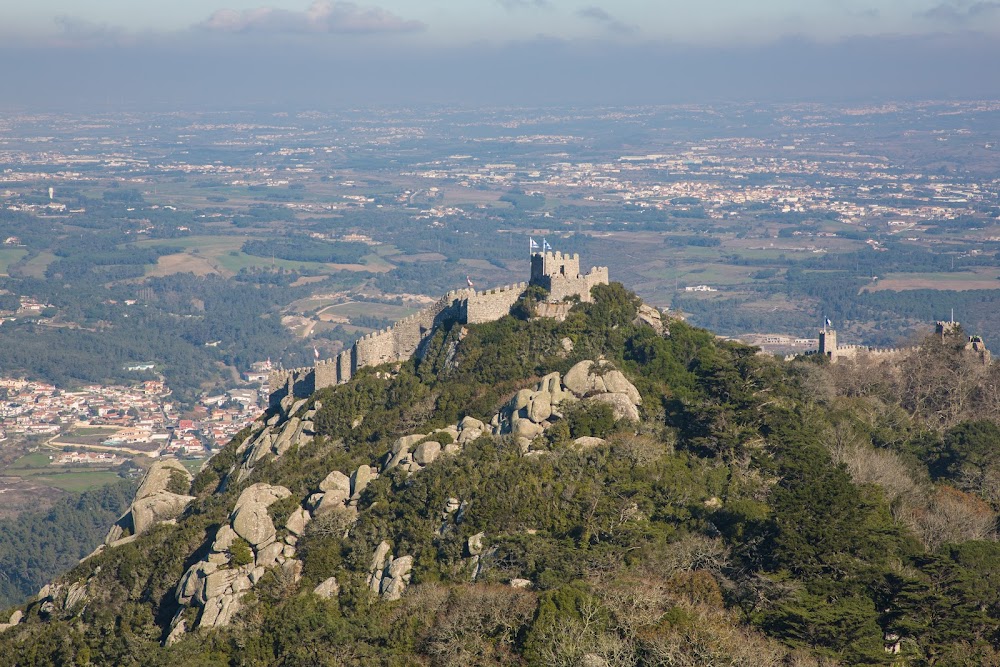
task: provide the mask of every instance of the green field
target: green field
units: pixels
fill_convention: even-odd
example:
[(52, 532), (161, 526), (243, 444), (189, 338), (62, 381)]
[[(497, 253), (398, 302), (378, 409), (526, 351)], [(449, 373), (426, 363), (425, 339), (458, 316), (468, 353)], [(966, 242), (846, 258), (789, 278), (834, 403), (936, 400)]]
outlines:
[(36, 256), (23, 264), (21, 268), (21, 272), (30, 277), (40, 278), (44, 278), (46, 269), (56, 258), (55, 254), (47, 252), (41, 252)]
[(49, 454), (41, 452), (33, 452), (25, 455), (18, 459), (8, 467), (7, 472), (19, 471), (32, 471), (38, 469), (43, 469), (47, 470), (50, 462), (49, 458)]
[(101, 445), (111, 436), (122, 429), (111, 427), (81, 427), (69, 431), (53, 440), (53, 444), (59, 446), (68, 444), (75, 445)]
[(0, 248), (0, 275), (8, 275), (9, 266), (19, 261), (27, 254), (27, 250), (20, 248)]
[(303, 272), (329, 270), (332, 265), (316, 262), (291, 261), (278, 258), (272, 259), (253, 256), (237, 250), (236, 254), (225, 253), (214, 258), (218, 265), (226, 271), (234, 274), (245, 268), (278, 268)]
[(866, 291), (923, 289), (944, 290), (1000, 289), (1000, 271), (991, 267), (978, 267), (973, 271), (962, 271), (930, 273), (892, 273), (884, 275), (877, 281), (865, 287)]
[(391, 270), (393, 266), (374, 253), (362, 257), (364, 264), (343, 265), (330, 263), (284, 260), (279, 258), (268, 258), (249, 255), (241, 251), (243, 244), (250, 237), (229, 235), (213, 236), (194, 236), (175, 239), (159, 239), (142, 241), (136, 244), (141, 247), (182, 248), (183, 252), (162, 256), (157, 263), (147, 269), (147, 276), (162, 276), (180, 272), (190, 272), (201, 274), (216, 272), (225, 275), (234, 275), (244, 268), (277, 268), (307, 272), (331, 272), (343, 269), (381, 272)]
[(135, 243), (136, 247), (171, 248), (178, 248), (192, 253), (209, 255), (239, 249), (247, 238), (242, 236), (228, 235), (219, 235), (215, 236), (188, 236), (176, 238), (143, 240)]
[(77, 471), (60, 473), (52, 475), (40, 475), (32, 477), (34, 481), (69, 492), (77, 493), (107, 485), (122, 479), (114, 472), (96, 470), (94, 471)]
[(674, 280), (687, 285), (706, 284), (716, 287), (723, 285), (737, 285), (746, 284), (748, 280), (748, 273), (758, 270), (754, 267), (740, 266), (702, 262), (691, 262), (679, 261), (674, 265), (659, 266), (651, 265), (637, 268), (637, 273), (648, 280), (661, 282), (667, 284), (671, 287)]
[(103, 435), (112, 435), (121, 430), (115, 427), (99, 426), (86, 426), (73, 429), (67, 432), (67, 435), (71, 437), (89, 437)]
[(180, 459), (181, 464), (190, 472), (195, 476), (200, 470), (206, 459)]
[(117, 474), (105, 468), (97, 467), (93, 469), (77, 467), (57, 466), (50, 465), (49, 454), (44, 452), (35, 452), (24, 455), (6, 469), (5, 474), (31, 480), (31, 481), (70, 492), (79, 492), (103, 486), (121, 479)]
[(363, 315), (395, 320), (401, 319), (415, 311), (411, 308), (389, 304), (359, 301), (331, 305), (321, 309), (316, 315), (336, 315), (350, 319)]

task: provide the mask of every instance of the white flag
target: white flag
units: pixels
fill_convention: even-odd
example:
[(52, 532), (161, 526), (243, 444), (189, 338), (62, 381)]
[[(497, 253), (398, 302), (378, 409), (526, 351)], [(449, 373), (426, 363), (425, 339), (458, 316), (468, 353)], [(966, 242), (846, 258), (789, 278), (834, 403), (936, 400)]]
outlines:
[(470, 277), (467, 274), (467, 281), (468, 287), (473, 288), (474, 286), (473, 282), (472, 282)]
[(533, 238), (529, 237), (529, 251), (534, 251), (539, 249), (539, 245), (538, 244)]
[(317, 348), (315, 346), (314, 349), (314, 356), (316, 360), (320, 359), (320, 354)]
[(552, 247), (543, 237), (543, 251), (552, 251)]

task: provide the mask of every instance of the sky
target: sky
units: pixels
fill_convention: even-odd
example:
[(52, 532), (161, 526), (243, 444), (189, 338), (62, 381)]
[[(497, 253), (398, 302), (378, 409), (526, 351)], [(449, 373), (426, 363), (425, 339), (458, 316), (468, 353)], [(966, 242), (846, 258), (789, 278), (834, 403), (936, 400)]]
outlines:
[(0, 108), (89, 105), (170, 106), (456, 104), (662, 103), (731, 100), (789, 100), (1000, 97), (1000, 0), (614, 0), (246, 0), (30, 0), (0, 0), (0, 56), (5, 64), (5, 85), (0, 87)]

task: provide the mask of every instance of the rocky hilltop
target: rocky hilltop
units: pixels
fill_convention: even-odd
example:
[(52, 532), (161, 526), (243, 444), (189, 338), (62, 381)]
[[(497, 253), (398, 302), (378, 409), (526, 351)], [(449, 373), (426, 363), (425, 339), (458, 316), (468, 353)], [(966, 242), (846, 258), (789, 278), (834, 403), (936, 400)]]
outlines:
[[(423, 342), (420, 356), (359, 368), (348, 381), (302, 395), (287, 393), (193, 477), (169, 460), (154, 465), (103, 546), (0, 623), (0, 665), (702, 665), (967, 664), (996, 659), (1000, 553), (994, 539), (996, 501), (986, 481), (1000, 466), (989, 445), (1000, 429), (987, 418), (993, 370), (980, 364), (962, 399), (978, 411), (935, 420), (933, 407), (909, 403), (908, 386), (950, 388), (919, 359), (897, 367), (899, 379), (913, 374), (917, 384), (867, 376), (865, 367), (820, 358), (776, 360), (661, 315), (614, 283), (594, 286), (587, 300), (567, 306), (559, 319), (545, 317), (545, 295), (527, 289), (506, 315), (487, 322), (441, 321)], [(946, 367), (965, 364), (964, 346), (931, 336), (929, 353)]]

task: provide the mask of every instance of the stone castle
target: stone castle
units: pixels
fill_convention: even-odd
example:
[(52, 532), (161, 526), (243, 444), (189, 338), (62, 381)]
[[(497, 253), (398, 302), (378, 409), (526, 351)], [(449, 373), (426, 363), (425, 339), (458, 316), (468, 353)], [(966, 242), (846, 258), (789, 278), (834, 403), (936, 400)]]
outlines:
[[(869, 357), (882, 358), (893, 358), (912, 352), (915, 348), (878, 348), (859, 345), (838, 345), (836, 329), (825, 329), (819, 332), (819, 348), (816, 352), (806, 353), (824, 355), (833, 363), (840, 359), (853, 359), (862, 354)], [(966, 351), (976, 354), (984, 364), (989, 364), (991, 360), (991, 355), (981, 336), (974, 335), (969, 337), (965, 347)], [(960, 323), (952, 321), (938, 321), (935, 328), (935, 332), (943, 341), (946, 336), (957, 334), (960, 330)]]
[(580, 273), (580, 256), (553, 252), (537, 252), (530, 256), (530, 281), (482, 291), (471, 288), (450, 291), (434, 304), (397, 322), (389, 328), (371, 333), (357, 340), (353, 346), (332, 359), (318, 361), (313, 367), (273, 371), (270, 377), (271, 405), (275, 405), (286, 396), (308, 397), (316, 390), (345, 383), (350, 380), (359, 369), (407, 359), (418, 353), (423, 343), (428, 340), (436, 328), (446, 322), (473, 324), (494, 321), (509, 313), (512, 307), (530, 285), (541, 286), (549, 292), (548, 303), (558, 303), (575, 296), (584, 302), (591, 302), (591, 287), (609, 284), (608, 267), (594, 267), (586, 274)]

